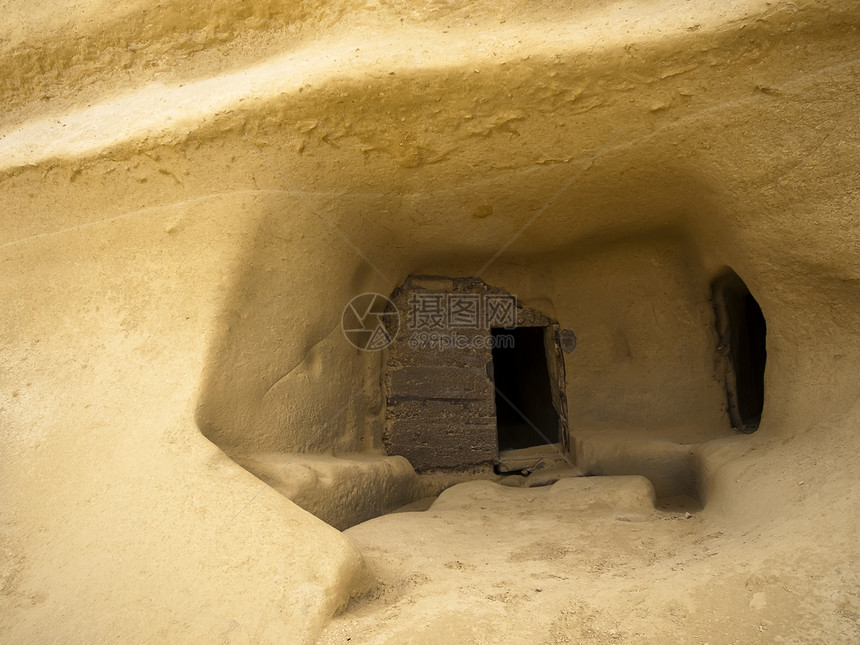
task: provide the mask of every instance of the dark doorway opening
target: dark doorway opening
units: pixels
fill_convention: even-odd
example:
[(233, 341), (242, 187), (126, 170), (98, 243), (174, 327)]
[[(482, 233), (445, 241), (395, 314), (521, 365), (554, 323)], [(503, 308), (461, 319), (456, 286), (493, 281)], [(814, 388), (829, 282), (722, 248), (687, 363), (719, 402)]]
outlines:
[(493, 369), (496, 392), (495, 398), (498, 434), (499, 451), (520, 449), (559, 442), (559, 415), (554, 406), (546, 347), (547, 327), (519, 327), (514, 329), (493, 329)]
[(719, 338), (719, 352), (727, 358), (726, 375), (727, 395), (732, 426), (742, 432), (751, 433), (759, 428), (764, 400), (764, 378), (766, 359), (766, 322), (760, 307), (740, 277), (732, 271), (713, 281), (713, 292)]

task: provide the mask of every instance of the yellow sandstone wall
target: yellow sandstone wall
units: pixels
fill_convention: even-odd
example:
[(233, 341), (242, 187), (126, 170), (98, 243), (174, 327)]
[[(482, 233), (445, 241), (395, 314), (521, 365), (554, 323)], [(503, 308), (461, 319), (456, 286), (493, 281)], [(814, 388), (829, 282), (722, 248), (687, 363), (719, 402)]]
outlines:
[(765, 410), (758, 434), (715, 439), (697, 453), (707, 511), (747, 529), (804, 535), (824, 566), (855, 557), (857, 520), (860, 333), (860, 230), (857, 185), (857, 6), (851, 2), (749, 2), (726, 3), (604, 2), (493, 5), (477, 3), (370, 3), (332, 8), (266, 2), (247, 12), (234, 3), (138, 3), (126, 6), (3, 3), (9, 35), (2, 48), (5, 120), (0, 126), (0, 190), (3, 196), (0, 289), (0, 515), (0, 624), (5, 640), (312, 642), (326, 620), (366, 585), (359, 553), (345, 537), (259, 481), (224, 453), (365, 452), (379, 447), (381, 356), (357, 352), (340, 335), (340, 312), (352, 296), (367, 291), (388, 293), (410, 273), (476, 274), (536, 213), (538, 217), (481, 276), (576, 330), (581, 344), (566, 360), (572, 431), (620, 428), (647, 434), (682, 428), (709, 438), (730, 434), (715, 359), (709, 281), (727, 265), (740, 274), (761, 306), (769, 326)]

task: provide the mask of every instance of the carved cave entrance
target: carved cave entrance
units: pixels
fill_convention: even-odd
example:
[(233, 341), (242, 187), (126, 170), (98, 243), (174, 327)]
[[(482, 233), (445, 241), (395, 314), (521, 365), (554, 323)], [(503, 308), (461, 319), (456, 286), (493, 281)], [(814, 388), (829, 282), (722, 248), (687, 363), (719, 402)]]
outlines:
[(760, 307), (741, 278), (730, 270), (712, 282), (713, 300), (719, 339), (718, 352), (723, 358), (729, 414), (733, 427), (744, 433), (752, 433), (759, 428), (764, 402), (764, 379), (766, 360), (766, 322)]
[[(537, 310), (518, 304), (513, 296), (476, 278), (448, 278), (433, 276), (410, 276), (390, 297), (403, 321), (389, 349), (385, 383), (387, 405), (383, 440), (388, 454), (405, 456), (417, 471), (464, 469), (495, 466), (501, 471), (517, 470), (524, 450), (533, 461), (536, 453), (557, 456), (568, 452), (567, 416), (564, 366), (558, 324)], [(441, 331), (429, 333), (425, 328), (427, 310), (435, 312), (447, 322)], [(512, 303), (513, 311), (504, 308), (505, 302)], [(477, 317), (467, 321), (464, 314), (473, 314)]]
[(491, 330), (494, 339), (492, 351), (499, 452), (560, 442), (559, 429), (559, 415), (554, 405), (546, 347), (552, 336), (550, 327), (518, 327), (512, 330), (498, 329)]

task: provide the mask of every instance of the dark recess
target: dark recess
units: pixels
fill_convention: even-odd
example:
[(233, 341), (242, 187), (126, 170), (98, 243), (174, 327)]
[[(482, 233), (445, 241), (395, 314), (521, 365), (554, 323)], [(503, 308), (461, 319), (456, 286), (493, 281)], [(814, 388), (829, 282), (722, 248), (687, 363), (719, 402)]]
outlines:
[[(559, 441), (559, 416), (553, 404), (545, 343), (545, 327), (519, 327), (515, 329), (493, 329), (494, 345), (492, 352), (494, 378), (496, 390), (495, 398), (499, 447), (502, 451), (555, 443)], [(513, 337), (513, 347), (501, 346), (500, 336), (509, 335)]]
[(764, 378), (766, 359), (766, 322), (760, 307), (740, 277), (732, 271), (714, 281), (713, 286), (714, 301), (720, 342), (719, 350), (727, 359), (726, 386), (732, 425), (741, 432), (750, 433), (758, 429), (761, 421), (764, 399)]

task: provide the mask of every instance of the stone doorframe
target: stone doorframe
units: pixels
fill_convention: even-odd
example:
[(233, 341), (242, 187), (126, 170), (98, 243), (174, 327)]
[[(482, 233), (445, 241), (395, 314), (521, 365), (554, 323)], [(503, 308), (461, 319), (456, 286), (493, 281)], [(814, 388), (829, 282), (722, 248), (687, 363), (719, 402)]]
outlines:
[[(554, 406), (559, 418), (558, 447), (564, 455), (569, 455), (569, 441), (565, 369), (558, 323), (534, 308), (518, 305), (514, 296), (477, 278), (454, 278), (416, 275), (408, 277), (392, 294), (391, 300), (400, 315), (399, 329), (388, 350), (388, 360), (384, 383), (387, 403), (383, 442), (388, 454), (405, 456), (417, 471), (440, 469), (462, 469), (499, 464), (499, 455), (492, 353), (492, 331), (515, 327), (544, 327), (546, 357)], [(515, 319), (511, 319), (506, 303), (514, 307)]]

